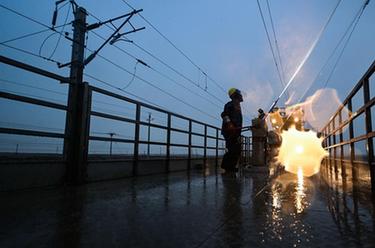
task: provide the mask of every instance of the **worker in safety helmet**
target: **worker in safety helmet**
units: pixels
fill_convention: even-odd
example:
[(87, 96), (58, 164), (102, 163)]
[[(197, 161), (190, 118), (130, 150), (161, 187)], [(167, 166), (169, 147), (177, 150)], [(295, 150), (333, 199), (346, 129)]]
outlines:
[(240, 138), (243, 120), (242, 115), (240, 103), (244, 101), (240, 90), (233, 88), (228, 90), (228, 94), (231, 99), (232, 100), (225, 104), (224, 109), (221, 115), (223, 120), (222, 127), (222, 134), (225, 138), (227, 151), (224, 156), (222, 161), (221, 168), (225, 169), (225, 172), (231, 173), (237, 171), (236, 166), (240, 156), (241, 152), (241, 140)]

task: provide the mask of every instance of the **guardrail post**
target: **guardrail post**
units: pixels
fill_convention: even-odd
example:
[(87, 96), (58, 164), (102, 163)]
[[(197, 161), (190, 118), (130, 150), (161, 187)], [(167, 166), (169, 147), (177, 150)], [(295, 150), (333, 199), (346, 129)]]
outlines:
[(207, 125), (204, 125), (204, 167), (206, 166), (207, 160)]
[(188, 143), (188, 170), (192, 169), (191, 168), (192, 160), (192, 122), (193, 121), (189, 120), (189, 126)]
[[(354, 131), (353, 122), (355, 118), (350, 120), (349, 125), (349, 140), (353, 140), (352, 139), (354, 138)], [(350, 147), (350, 160), (353, 165), (354, 157), (355, 157), (354, 150), (354, 143), (351, 141), (350, 141), (349, 145)], [(352, 118), (353, 113), (352, 112), (352, 100), (351, 98), (348, 102), (348, 108), (350, 115), (349, 119), (350, 118)]]
[(249, 165), (250, 163), (250, 150), (251, 138), (249, 137), (246, 138), (246, 144), (247, 142), (246, 147), (246, 164)]
[(138, 174), (138, 170), (139, 152), (139, 148), (140, 130), (141, 106), (138, 102), (136, 105), (136, 112), (135, 129), (134, 142), (133, 161), (133, 168), (132, 173), (133, 171), (133, 176), (137, 176)]
[[(344, 179), (346, 183), (346, 167), (343, 162), (344, 152), (344, 147), (342, 144), (340, 147), (340, 155), (341, 171), (341, 175), (343, 179), (344, 182)], [(341, 144), (343, 141), (343, 130), (344, 129), (340, 128), (339, 133), (340, 131), (339, 138), (339, 143)], [(339, 126), (341, 127), (342, 123), (342, 111), (340, 111), (338, 115), (339, 121)]]
[(219, 129), (216, 129), (216, 149), (215, 153), (216, 151), (215, 156), (215, 167), (217, 171), (218, 165), (219, 161), (218, 163), (219, 148), (218, 150), (219, 146)]
[(249, 165), (252, 164), (252, 136), (249, 136), (248, 142), (249, 142), (248, 150), (249, 164)]
[[(375, 167), (373, 164), (373, 155), (374, 157), (373, 150), (373, 139), (371, 138), (367, 138), (367, 146), (368, 164), (370, 171), (371, 179), (371, 183), (373, 198), (375, 198)], [(367, 132), (367, 134), (372, 132), (372, 124), (371, 107), (367, 107), (365, 110), (366, 134)], [(363, 83), (364, 93), (364, 99), (365, 105), (370, 101), (370, 97), (369, 82), (368, 78), (366, 78)]]
[[(358, 182), (358, 173), (357, 166), (354, 162), (355, 158), (355, 154), (354, 147), (355, 149), (354, 143), (352, 140), (354, 137), (354, 133), (353, 122), (355, 118), (350, 120), (349, 125), (349, 131), (350, 147), (350, 158), (352, 169), (352, 180), (353, 198), (354, 212), (358, 211), (357, 210), (357, 206)], [(348, 109), (351, 114), (350, 117), (352, 116), (352, 110), (353, 112), (352, 103), (352, 98), (350, 98), (348, 102)]]
[[(334, 115), (331, 121), (332, 125), (332, 133), (331, 138), (332, 136), (332, 141), (333, 145), (335, 145), (337, 144), (336, 137), (336, 133), (335, 131), (336, 127), (335, 123), (336, 117), (336, 115)], [(336, 158), (337, 158), (336, 155), (337, 148), (336, 145), (333, 149), (332, 147), (333, 155), (334, 171), (335, 173), (336, 179), (337, 181), (338, 172), (338, 168)]]
[(168, 174), (170, 171), (170, 151), (171, 133), (171, 115), (172, 114), (168, 113), (167, 118), (167, 137), (166, 154), (166, 167), (165, 169)]

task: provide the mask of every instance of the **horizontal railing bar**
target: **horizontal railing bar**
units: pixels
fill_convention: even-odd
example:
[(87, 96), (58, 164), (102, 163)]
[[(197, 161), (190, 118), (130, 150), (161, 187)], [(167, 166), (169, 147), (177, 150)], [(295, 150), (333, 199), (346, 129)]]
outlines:
[(144, 144), (157, 145), (165, 146), (167, 145), (166, 141), (165, 143), (163, 142), (149, 141), (144, 141), (140, 140), (139, 142), (140, 144)]
[(170, 146), (173, 147), (180, 147), (189, 148), (189, 145), (187, 144), (171, 143)]
[[(363, 85), (364, 80), (365, 80), (371, 77), (375, 70), (375, 61), (373, 61), (371, 65), (364, 75), (363, 76), (358, 82), (346, 98), (338, 109), (332, 116), (337, 116), (337, 115), (344, 107), (349, 101), (351, 99), (352, 99), (357, 92)], [(323, 130), (327, 128), (330, 124), (332, 120), (331, 120), (321, 129)]]
[[(114, 142), (127, 143), (134, 143), (134, 140), (125, 139), (117, 138), (104, 137), (94, 136), (90, 136), (89, 140), (105, 141), (110, 142), (110, 141)], [(147, 142), (149, 141), (144, 141), (140, 140), (139, 143), (142, 144), (159, 145), (166, 146), (167, 144), (163, 142), (157, 142), (153, 141)], [(182, 147), (189, 148), (189, 145), (185, 144), (184, 144), (173, 143), (169, 145), (172, 147)], [(204, 148), (204, 146), (202, 146), (192, 145), (191, 148)], [(207, 147), (207, 149), (216, 149), (216, 147)], [(217, 148), (220, 150), (224, 150), (224, 148)]]
[[(90, 156), (94, 156), (98, 154), (89, 154), (88, 162), (91, 163), (95, 162), (98, 163), (115, 163), (128, 162), (132, 162), (133, 160), (133, 156), (131, 155), (126, 159), (117, 159), (115, 156), (121, 155), (119, 154), (112, 155), (113, 157), (109, 157), (112, 156), (110, 155), (107, 156), (111, 159), (105, 159), (105, 160), (98, 158), (90, 158)], [(126, 156), (125, 154), (124, 156)]]
[(216, 147), (207, 146), (206, 148), (212, 150), (216, 150)]
[(217, 139), (216, 136), (207, 135), (206, 137), (211, 139), (215, 139), (216, 140)]
[(189, 131), (185, 130), (178, 129), (174, 128), (170, 128), (171, 131), (182, 133), (189, 134)]
[(89, 86), (92, 90), (92, 91), (100, 93), (106, 95), (123, 100), (134, 104), (138, 104), (142, 106), (162, 113), (169, 114), (170, 114), (175, 117), (189, 121), (191, 121), (194, 123), (212, 128), (216, 130), (216, 129), (220, 130), (220, 129), (212, 125), (208, 124), (198, 121), (192, 119), (176, 113), (170, 112), (161, 108), (148, 104), (137, 101), (121, 95), (93, 86)]
[(102, 141), (110, 142), (110, 141), (114, 142), (127, 143), (134, 143), (134, 140), (129, 139), (115, 138), (106, 137), (94, 136), (89, 136), (89, 140)]
[(204, 134), (197, 133), (193, 132), (191, 132), (191, 134), (197, 136), (204, 137)]
[(70, 78), (61, 76), (57, 74), (35, 67), (25, 63), (8, 58), (0, 55), (0, 62), (22, 69), (38, 74), (43, 76), (57, 80), (61, 82), (70, 83)]
[[(104, 155), (106, 154), (89, 154), (88, 162), (91, 163), (95, 162), (98, 163), (114, 163), (129, 162), (133, 161), (133, 156), (131, 155), (123, 154), (125, 155), (120, 154), (108, 155), (110, 154)], [(153, 160), (166, 160), (166, 157), (163, 155), (151, 155), (149, 158), (147, 157), (140, 156), (139, 159), (140, 161)], [(172, 155), (169, 157), (173, 160), (188, 160), (187, 154), (185, 155)], [(128, 158), (116, 158), (116, 156), (128, 156)], [(201, 159), (200, 157), (193, 157), (190, 159), (194, 160)], [(94, 157), (97, 156), (106, 156), (106, 158), (105, 159)], [(208, 158), (213, 158), (216, 156), (212, 155), (209, 155)], [(203, 156), (202, 154), (202, 158), (203, 160)], [(221, 157), (223, 156), (218, 156)]]
[(150, 123), (142, 121), (141, 120), (139, 124), (144, 126), (148, 126), (156, 128), (158, 128), (166, 130), (169, 128), (167, 126), (159, 125), (161, 124)]
[(358, 82), (356, 85), (348, 95), (344, 101), (343, 100), (343, 105), (345, 105), (349, 100), (350, 99), (356, 94), (358, 90), (362, 87), (364, 80), (368, 79), (375, 71), (375, 59), (370, 66), (369, 68)]
[[(335, 133), (341, 129), (346, 125), (356, 118), (360, 116), (364, 113), (367, 108), (371, 108), (375, 103), (375, 97), (368, 102), (355, 112), (356, 114), (351, 116), (340, 124), (339, 127), (336, 128), (329, 133), (326, 137), (327, 138)], [(331, 124), (333, 120), (333, 118), (327, 125), (327, 126)]]
[(28, 103), (41, 106), (52, 108), (54, 109), (67, 110), (67, 107), (63, 105), (46, 101), (34, 98), (18, 95), (2, 91), (0, 91), (0, 98), (4, 98), (17, 101), (22, 102)]
[(91, 111), (91, 115), (94, 116), (100, 117), (108, 119), (116, 120), (126, 122), (135, 124), (134, 123), (137, 121), (128, 118), (115, 115), (109, 114), (104, 113), (95, 111)]
[(329, 149), (334, 148), (340, 146), (346, 145), (348, 144), (357, 142), (363, 140), (368, 139), (374, 137), (375, 137), (375, 132), (370, 132), (370, 133), (359, 136), (349, 140), (326, 147), (325, 148), (325, 149)]
[[(90, 85), (90, 87), (93, 92), (97, 92), (102, 94), (105, 95), (113, 97), (118, 99), (123, 100), (130, 103), (136, 104), (140, 104), (141, 103), (137, 101), (124, 96), (99, 88), (95, 86)], [(166, 111), (161, 111), (164, 112)]]
[(337, 158), (330, 157), (326, 158), (326, 159), (338, 161), (350, 164), (354, 164), (356, 163), (363, 164), (367, 165), (368, 163), (368, 161), (356, 160), (351, 161), (350, 159), (345, 159)]
[(23, 135), (30, 136), (48, 137), (53, 138), (65, 138), (65, 136), (64, 134), (48, 132), (39, 131), (31, 130), (20, 129), (10, 128), (0, 128), (0, 133), (7, 134)]
[[(89, 138), (90, 140), (103, 141), (110, 142), (110, 141), (114, 142), (127, 143), (134, 143), (134, 140), (118, 138), (103, 137), (97, 136), (90, 136)], [(172, 143), (169, 145), (172, 147), (179, 147), (190, 148), (188, 147), (195, 148), (204, 148), (204, 146), (193, 145), (189, 146), (188, 144), (184, 144)], [(139, 143), (142, 144), (159, 145), (166, 146), (167, 144), (168, 143), (152, 141), (148, 142), (149, 141), (140, 140)], [(216, 149), (216, 147), (207, 147), (207, 149)], [(225, 150), (225, 148), (218, 148), (218, 150)]]
[(202, 149), (206, 148), (204, 146), (194, 145), (189, 146), (192, 148), (204, 148)]

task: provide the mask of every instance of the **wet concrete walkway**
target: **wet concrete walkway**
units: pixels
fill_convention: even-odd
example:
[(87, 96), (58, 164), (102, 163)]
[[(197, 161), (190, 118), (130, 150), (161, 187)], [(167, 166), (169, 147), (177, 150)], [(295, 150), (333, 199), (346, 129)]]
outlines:
[(375, 239), (373, 214), (373, 205), (367, 198), (367, 194), (356, 193), (352, 188), (338, 183), (331, 174), (331, 170), (323, 169), (320, 174), (310, 178), (299, 178), (295, 175), (285, 173), (271, 180), (264, 174), (245, 174), (235, 177), (227, 177), (208, 171), (204, 173), (197, 171), (191, 172), (189, 176), (184, 172), (122, 180), (94, 183), (75, 188), (46, 189), (32, 190), (13, 193), (0, 193), (1, 210), (0, 215), (0, 247), (185, 247), (375, 247)]

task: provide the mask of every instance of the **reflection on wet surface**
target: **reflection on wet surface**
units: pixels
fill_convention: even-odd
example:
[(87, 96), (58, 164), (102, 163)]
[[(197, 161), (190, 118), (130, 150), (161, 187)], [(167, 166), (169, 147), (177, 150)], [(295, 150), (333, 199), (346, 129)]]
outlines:
[(284, 173), (271, 177), (263, 173), (252, 174), (244, 173), (236, 177), (220, 175), (211, 170), (177, 173), (106, 182), (94, 183), (75, 188), (49, 189), (0, 194), (1, 207), (0, 247), (21, 247), (28, 246), (49, 247), (59, 246), (64, 247), (114, 246), (127, 247), (364, 247), (375, 247), (373, 205), (370, 197), (368, 177), (358, 177), (367, 173), (366, 168), (325, 160), (323, 164), (320, 174), (309, 178), (303, 177), (301, 173), (296, 174)]

